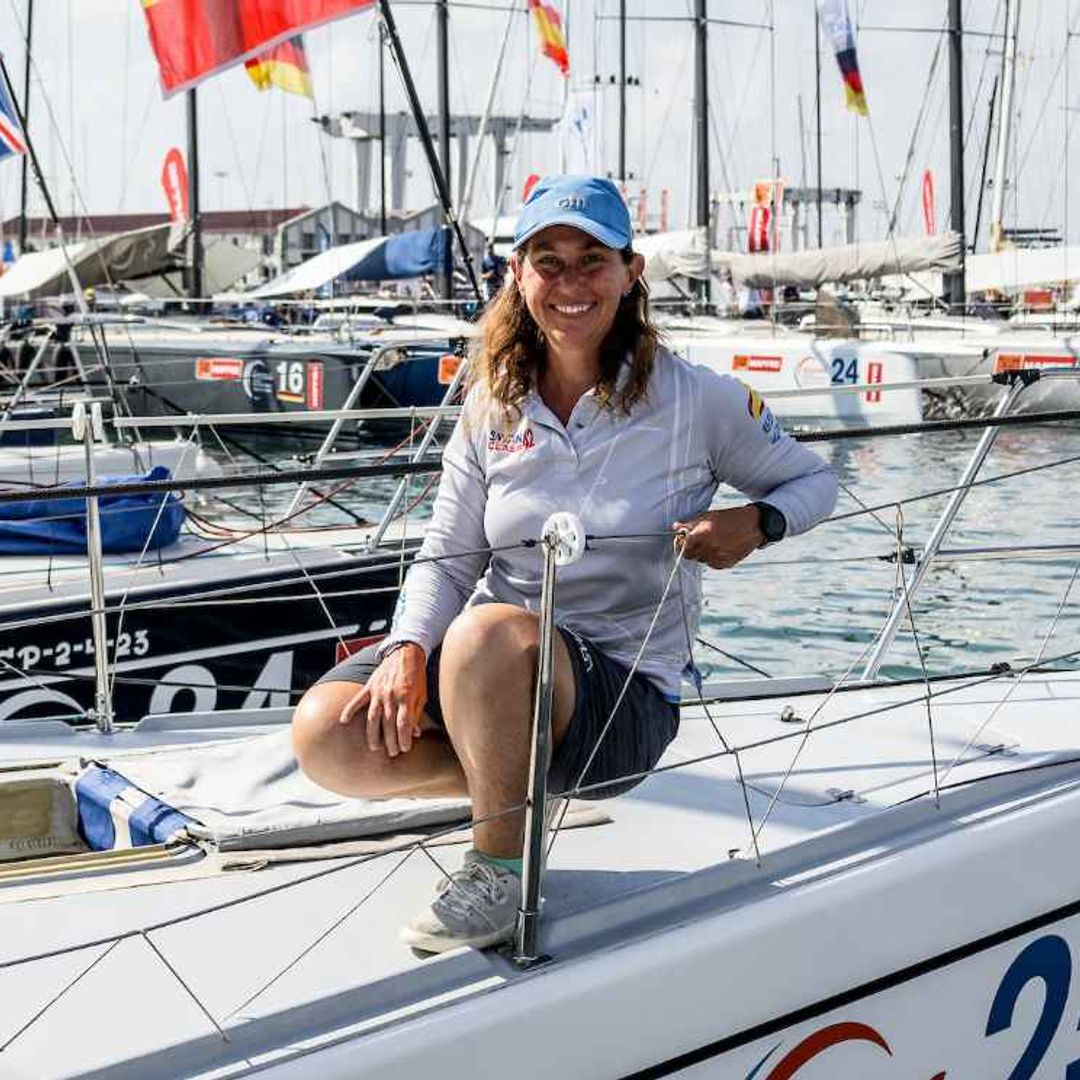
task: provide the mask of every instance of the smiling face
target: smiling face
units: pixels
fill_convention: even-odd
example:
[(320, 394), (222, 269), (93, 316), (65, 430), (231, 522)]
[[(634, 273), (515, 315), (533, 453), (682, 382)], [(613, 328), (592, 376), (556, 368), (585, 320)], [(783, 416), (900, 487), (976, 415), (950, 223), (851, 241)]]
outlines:
[(583, 358), (591, 362), (599, 359), (600, 347), (614, 322), (620, 301), (640, 274), (644, 263), (640, 255), (634, 255), (628, 264), (620, 252), (606, 246), (583, 231), (571, 226), (555, 225), (541, 231), (513, 256), (512, 267), (518, 287), (529, 311), (545, 336), (549, 355)]

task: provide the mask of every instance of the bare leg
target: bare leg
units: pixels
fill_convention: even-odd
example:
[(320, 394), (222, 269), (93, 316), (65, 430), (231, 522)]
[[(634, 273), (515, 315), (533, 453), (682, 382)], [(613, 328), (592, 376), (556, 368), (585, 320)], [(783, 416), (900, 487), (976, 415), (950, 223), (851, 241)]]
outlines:
[(292, 739), (294, 752), (304, 773), (321, 786), (344, 795), (377, 798), (400, 796), (459, 796), (467, 793), (465, 776), (448, 738), (425, 715), (422, 738), (414, 742), (410, 751), (392, 758), (382, 749), (374, 753), (368, 749), (365, 732), (365, 715), (359, 714), (344, 726), (338, 719), (345, 705), (359, 691), (359, 684), (350, 682), (326, 682), (312, 687), (304, 696), (293, 714)]
[[(345, 795), (378, 798), (401, 796), (471, 796), (474, 819), (484, 819), (475, 828), (476, 849), (491, 856), (517, 858), (523, 851), (524, 811), (504, 814), (505, 809), (523, 804), (527, 785), (539, 634), (539, 618), (513, 605), (484, 604), (466, 611), (454, 621), (444, 640), (440, 668), (440, 695), (447, 731), (445, 735), (425, 717), (424, 734), (409, 751), (392, 758), (383, 750), (372, 752), (367, 748), (362, 715), (343, 726), (337, 721), (345, 704), (359, 690), (356, 683), (332, 682), (316, 685), (305, 694), (293, 716), (293, 749), (304, 772), (319, 785)], [(573, 667), (561, 634), (555, 634), (553, 747), (560, 745), (571, 720), (575, 698)]]
[[(474, 812), (476, 849), (490, 856), (516, 858), (523, 853), (524, 812), (502, 814), (508, 807), (522, 805), (526, 793), (531, 745), (532, 714), (539, 639), (538, 617), (511, 605), (483, 604), (464, 612), (451, 626), (444, 641), (440, 667), (440, 696), (446, 728), (467, 782)], [(561, 634), (555, 633), (555, 696), (553, 722), (553, 746), (558, 746), (570, 725), (575, 699), (575, 682), (570, 658)]]

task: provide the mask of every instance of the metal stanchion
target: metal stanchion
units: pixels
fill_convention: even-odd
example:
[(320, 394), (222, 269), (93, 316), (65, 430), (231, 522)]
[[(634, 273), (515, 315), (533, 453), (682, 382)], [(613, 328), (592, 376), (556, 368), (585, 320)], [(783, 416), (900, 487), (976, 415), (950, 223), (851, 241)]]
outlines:
[(542, 581), (537, 689), (534, 707), (533, 731), (526, 813), (522, 884), (522, 904), (518, 914), (512, 959), (519, 967), (527, 967), (542, 960), (537, 947), (537, 937), (545, 859), (546, 835), (545, 807), (554, 694), (555, 566), (568, 565), (579, 560), (585, 551), (585, 534), (581, 521), (573, 514), (560, 512), (552, 515), (545, 523), (542, 535), (544, 565)]
[[(93, 718), (99, 731), (106, 734), (113, 732), (113, 718), (111, 698), (109, 691), (108, 650), (101, 532), (98, 496), (89, 496), (87, 500), (87, 549), (90, 575), (91, 613), (95, 676), (95, 702)], [(72, 415), (72, 428), (75, 439), (83, 443), (88, 487), (96, 483), (93, 457), (95, 440), (104, 441), (104, 430), (100, 403), (93, 403), (88, 417), (84, 404), (76, 403)]]
[[(937, 522), (909, 581), (902, 585), (887, 619), (861, 674), (861, 681), (873, 681), (877, 677), (884, 655), (891, 645), (899, 629), (902, 617), (911, 603), (938, 551), (957, 513), (971, 490), (970, 486), (981, 468), (1000, 431), (998, 427), (986, 427), (952, 496)], [(995, 418), (1006, 416), (1029, 383), (1019, 379), (1011, 385), (998, 403), (993, 414)]]
[[(396, 515), (407, 490), (408, 478), (402, 477), (375, 531), (368, 539), (368, 548), (372, 549), (378, 546)], [(468, 368), (468, 360), (463, 357), (440, 402), (440, 406), (448, 406), (455, 398), (465, 378)], [(416, 463), (423, 460), (434, 440), (443, 418), (438, 415), (433, 418), (411, 460)]]

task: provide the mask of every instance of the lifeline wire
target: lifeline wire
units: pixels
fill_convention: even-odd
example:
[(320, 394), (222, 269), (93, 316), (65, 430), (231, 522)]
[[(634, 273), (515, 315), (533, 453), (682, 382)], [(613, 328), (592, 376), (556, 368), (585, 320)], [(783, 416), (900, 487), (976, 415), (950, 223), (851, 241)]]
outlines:
[[(411, 841), (375, 855), (366, 855), (324, 868), (302, 877), (270, 886), (264, 889), (145, 927), (74, 945), (67, 946), (37, 954), (0, 962), (0, 970), (23, 965), (101, 945), (112, 945), (131, 937), (143, 936), (152, 931), (184, 923), (338, 873), (385, 854), (413, 851), (426, 841)], [(666, 766), (658, 766), (645, 772), (623, 776), (621, 780), (635, 780), (727, 756), (729, 751), (723, 750)], [(882, 707), (823, 723), (818, 730), (901, 707), (909, 701)], [(995, 673), (985, 678), (966, 682), (935, 695), (940, 696), (1003, 677), (1001, 673)], [(743, 745), (740, 751), (797, 736), (799, 732)], [(522, 811), (523, 803), (480, 820), (491, 820)], [(427, 842), (457, 830), (456, 824), (435, 832), (427, 838)], [(1051, 663), (1080, 655), (1080, 649), (1051, 658)], [(610, 786), (611, 780), (584, 787), (577, 789), (582, 792)]]
[(903, 562), (903, 530), (904, 522), (902, 506), (896, 505), (896, 568), (915, 647), (926, 692), (925, 700), (932, 766), (935, 805), (940, 807), (940, 790), (938, 774), (938, 764), (931, 698), (931, 689), (925, 655), (916, 625), (911, 595)]
[[(984, 729), (989, 725), (1000, 710), (1010, 699), (1026, 676), (1027, 672), (1031, 668), (1026, 668), (1021, 674), (1009, 687), (1006, 693), (999, 701), (988, 716), (976, 730), (945, 771), (944, 777), (948, 776), (957, 765), (963, 760), (964, 756)], [(1075, 568), (1036, 656), (1032, 666), (1040, 664), (1046, 648), (1056, 628), (1074, 585), (1080, 572), (1080, 562)]]

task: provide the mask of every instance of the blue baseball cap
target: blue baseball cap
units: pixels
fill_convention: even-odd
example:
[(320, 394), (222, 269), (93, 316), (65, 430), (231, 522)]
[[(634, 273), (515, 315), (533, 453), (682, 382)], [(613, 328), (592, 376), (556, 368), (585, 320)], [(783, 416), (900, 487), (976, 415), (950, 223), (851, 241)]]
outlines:
[(513, 246), (514, 251), (543, 229), (556, 225), (567, 225), (583, 230), (606, 246), (620, 250), (632, 244), (632, 227), (628, 208), (614, 183), (607, 178), (566, 175), (547, 176), (537, 182), (520, 212), (516, 225)]

